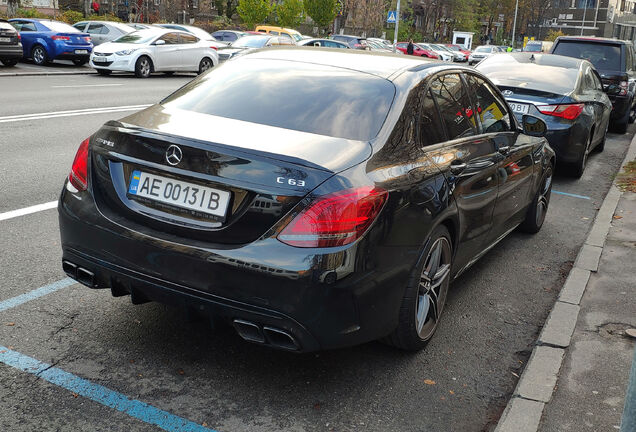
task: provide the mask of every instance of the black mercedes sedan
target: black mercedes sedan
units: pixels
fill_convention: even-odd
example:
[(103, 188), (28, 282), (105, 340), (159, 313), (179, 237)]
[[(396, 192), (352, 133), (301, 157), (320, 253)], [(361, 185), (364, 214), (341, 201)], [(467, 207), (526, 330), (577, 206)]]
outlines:
[(585, 60), (551, 54), (529, 53), (512, 53), (505, 56), (494, 56), (481, 62), (476, 68), (492, 80), (501, 90), (513, 112), (520, 118), (524, 115), (529, 114), (542, 118), (548, 126), (547, 138), (556, 153), (558, 162), (568, 166), (570, 172), (576, 177), (582, 177), (591, 150), (603, 151), (612, 108), (612, 103), (603, 89), (600, 76), (591, 63)]
[(133, 304), (155, 301), (181, 306), (232, 324), (244, 340), (292, 351), (308, 351), (354, 345), (381, 338), (402, 349), (418, 350), (433, 336), (443, 310), (449, 283), (516, 227), (532, 233), (541, 229), (549, 205), (555, 156), (544, 137), (545, 122), (528, 114), (519, 123), (494, 85), (480, 73), (469, 68), (411, 57), (342, 49), (271, 48), (244, 55), (197, 78), (156, 105), (117, 121), (110, 121), (80, 145), (58, 204), (63, 255), (62, 264), (66, 274), (90, 288), (109, 288), (114, 296), (130, 295)]

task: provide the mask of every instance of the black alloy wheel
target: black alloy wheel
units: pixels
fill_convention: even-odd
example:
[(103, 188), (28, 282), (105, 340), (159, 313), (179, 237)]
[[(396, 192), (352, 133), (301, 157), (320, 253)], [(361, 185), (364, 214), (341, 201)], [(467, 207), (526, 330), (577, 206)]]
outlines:
[(152, 62), (149, 57), (145, 56), (141, 56), (137, 61), (135, 67), (135, 73), (136, 77), (141, 78), (147, 78), (151, 75), (152, 71)]
[(214, 66), (212, 60), (207, 57), (205, 57), (200, 61), (198, 73), (201, 74), (210, 69)]
[(33, 62), (37, 65), (41, 65), (39, 66), (46, 64), (48, 61), (47, 55), (45, 49), (41, 45), (37, 45), (32, 49), (31, 56), (33, 60)]
[(585, 148), (580, 156), (579, 161), (575, 163), (575, 164), (572, 168), (572, 173), (574, 177), (579, 178), (582, 176), (586, 167), (589, 155), (591, 148), (592, 139), (593, 135), (593, 131), (591, 131), (586, 142)]
[(546, 168), (541, 185), (536, 194), (534, 199), (529, 207), (524, 220), (520, 226), (520, 230), (524, 232), (533, 234), (539, 232), (545, 220), (550, 200), (552, 187), (553, 167), (550, 166)]
[(445, 303), (450, 282), (450, 277), (452, 262), (452, 244), (449, 231), (441, 224), (433, 232), (429, 238), (423, 255), (424, 259), (420, 263), (405, 292), (400, 311), (398, 327), (385, 341), (399, 348), (411, 351), (416, 351), (424, 348), (433, 335), (438, 326)]

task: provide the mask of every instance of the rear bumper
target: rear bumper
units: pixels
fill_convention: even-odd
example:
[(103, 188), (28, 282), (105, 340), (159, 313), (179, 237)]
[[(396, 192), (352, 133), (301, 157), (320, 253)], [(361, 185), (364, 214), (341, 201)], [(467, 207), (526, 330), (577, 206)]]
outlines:
[(0, 46), (0, 59), (8, 59), (6, 60), (15, 59), (21, 59), (23, 56), (23, 49), (21, 45), (17, 45), (13, 46)]
[[(58, 43), (54, 44), (52, 48), (52, 52), (48, 53), (51, 55), (51, 59), (66, 60), (83, 59), (87, 61), (89, 58), (92, 51), (93, 45), (82, 45), (68, 44), (58, 41)], [(77, 53), (77, 51), (86, 51), (86, 53)]]
[[(239, 320), (253, 323), (260, 329), (267, 327), (288, 332), (298, 344), (296, 351), (309, 351), (355, 345), (387, 336), (396, 326), (402, 297), (410, 274), (406, 270), (417, 257), (412, 250), (383, 251), (393, 262), (387, 264), (388, 270), (381, 271), (369, 265), (369, 256), (380, 252), (370, 250), (369, 242), (359, 242), (318, 254), (316, 250), (290, 247), (272, 238), (255, 241), (250, 244), (228, 248), (185, 245), (182, 239), (165, 233), (165, 238), (125, 228), (121, 222), (108, 219), (97, 208), (89, 192), (71, 193), (65, 188), (59, 202), (59, 221), (63, 253), (64, 268), (70, 276), (93, 288), (110, 288), (114, 296), (130, 294), (133, 302), (156, 301), (170, 305), (192, 307), (205, 314), (232, 322)], [(282, 348), (264, 337), (263, 343)], [(79, 274), (73, 267), (87, 271)]]
[[(543, 115), (537, 115), (533, 113), (532, 115), (542, 118), (546, 123), (548, 127), (546, 138), (556, 154), (557, 161), (568, 164), (577, 163), (584, 152), (588, 137), (589, 130), (578, 120), (573, 123), (568, 123), (552, 117)], [(516, 114), (518, 120), (521, 122), (522, 118), (522, 114)]]

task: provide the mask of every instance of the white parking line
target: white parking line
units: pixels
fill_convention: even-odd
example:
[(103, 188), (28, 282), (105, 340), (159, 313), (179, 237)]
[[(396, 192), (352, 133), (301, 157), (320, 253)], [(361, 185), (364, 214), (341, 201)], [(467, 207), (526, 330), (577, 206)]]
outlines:
[(57, 201), (52, 201), (45, 203), (36, 205), (3, 213), (0, 213), (0, 221), (1, 221), (17, 217), (50, 209), (57, 208)]
[(106, 113), (128, 111), (136, 111), (151, 106), (149, 103), (144, 105), (119, 106), (111, 107), (95, 108), (52, 112), (16, 115), (0, 117), (0, 123), (24, 121), (74, 116)]
[(51, 88), (74, 88), (93, 87), (103, 87), (116, 86), (120, 86), (125, 85), (120, 83), (116, 84), (117, 83), (113, 83), (111, 84), (100, 84), (80, 85), (69, 85), (51, 86)]

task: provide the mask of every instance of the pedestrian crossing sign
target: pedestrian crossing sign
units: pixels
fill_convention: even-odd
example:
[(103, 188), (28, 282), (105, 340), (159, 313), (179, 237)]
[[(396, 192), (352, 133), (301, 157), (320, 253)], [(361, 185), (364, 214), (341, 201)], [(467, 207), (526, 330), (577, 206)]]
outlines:
[(387, 17), (387, 23), (396, 23), (396, 11), (389, 11)]

